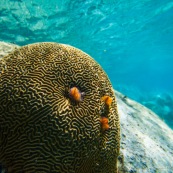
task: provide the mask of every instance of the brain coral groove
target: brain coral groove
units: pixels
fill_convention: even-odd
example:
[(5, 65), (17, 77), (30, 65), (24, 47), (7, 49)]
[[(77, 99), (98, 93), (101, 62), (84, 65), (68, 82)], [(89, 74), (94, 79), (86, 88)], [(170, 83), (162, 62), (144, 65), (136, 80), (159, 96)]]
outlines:
[[(120, 135), (119, 119), (115, 97), (111, 84), (107, 76), (100, 66), (88, 55), (80, 50), (68, 45), (53, 43), (37, 43), (21, 47), (0, 60), (0, 155), (0, 163), (6, 168), (7, 172), (17, 173), (22, 172), (32, 173), (30, 172), (73, 173), (113, 173), (117, 172), (117, 158), (119, 153)], [(101, 129), (100, 120), (104, 105), (101, 99), (105, 94), (112, 98), (112, 103), (106, 116), (109, 120), (109, 130), (103, 132)], [(84, 98), (79, 102), (74, 102), (69, 96), (69, 88), (76, 87), (85, 94)]]

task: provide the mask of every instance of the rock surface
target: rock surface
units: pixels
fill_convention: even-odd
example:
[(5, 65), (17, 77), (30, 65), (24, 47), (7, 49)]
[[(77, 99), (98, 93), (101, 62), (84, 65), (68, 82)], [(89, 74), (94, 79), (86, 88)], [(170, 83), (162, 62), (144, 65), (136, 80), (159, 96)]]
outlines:
[(0, 41), (0, 58), (1, 58), (6, 55), (12, 51), (16, 48), (20, 47), (14, 44), (3, 42)]
[(128, 98), (120, 93), (116, 91), (115, 92), (117, 99), (119, 113), (120, 117), (121, 129), (121, 154), (119, 158), (120, 162), (124, 164), (120, 169), (120, 172), (131, 172), (129, 173), (137, 172), (156, 173), (154, 172), (161, 173), (173, 173), (173, 130), (168, 127), (156, 114), (147, 108), (140, 104)]
[[(120, 117), (121, 129), (121, 154), (119, 157), (119, 172), (124, 172), (135, 173), (133, 172), (142, 173), (142, 172), (149, 173), (173, 173), (173, 131), (154, 113), (150, 110), (138, 103), (130, 99), (119, 92), (115, 91), (117, 99), (119, 113)], [(19, 46), (3, 42), (0, 42), (0, 58), (13, 50)]]

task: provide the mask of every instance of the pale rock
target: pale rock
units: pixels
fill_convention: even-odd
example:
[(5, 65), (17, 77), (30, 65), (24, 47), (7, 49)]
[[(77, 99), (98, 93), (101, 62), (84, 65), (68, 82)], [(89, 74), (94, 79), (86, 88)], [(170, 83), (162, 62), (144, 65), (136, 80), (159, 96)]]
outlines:
[(11, 52), (16, 48), (20, 47), (16, 45), (11, 43), (8, 43), (0, 41), (0, 58), (1, 58)]

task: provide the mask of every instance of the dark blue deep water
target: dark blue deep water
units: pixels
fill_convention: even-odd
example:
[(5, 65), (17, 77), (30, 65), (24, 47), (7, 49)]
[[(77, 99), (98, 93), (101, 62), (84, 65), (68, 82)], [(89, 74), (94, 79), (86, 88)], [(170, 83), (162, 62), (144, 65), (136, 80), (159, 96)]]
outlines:
[(100, 63), (109, 76), (115, 89), (118, 90), (129, 97), (145, 105), (159, 115), (168, 125), (173, 127), (173, 0), (0, 0), (0, 41), (4, 41), (14, 43), (20, 45), (24, 45), (35, 42), (50, 41), (69, 44), (79, 48), (91, 55), (94, 59)]

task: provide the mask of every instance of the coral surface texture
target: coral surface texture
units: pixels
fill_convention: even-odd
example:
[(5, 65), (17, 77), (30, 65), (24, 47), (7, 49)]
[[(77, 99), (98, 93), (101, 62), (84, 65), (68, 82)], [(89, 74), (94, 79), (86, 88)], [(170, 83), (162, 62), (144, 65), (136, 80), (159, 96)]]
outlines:
[(85, 173), (113, 173), (117, 172), (117, 158), (119, 154), (120, 142), (120, 128), (114, 91), (106, 74), (102, 69), (91, 57), (80, 50), (68, 45), (53, 43), (46, 43), (40, 43), (32, 44), (15, 49), (14, 51), (0, 59), (0, 155), (0, 164), (9, 172), (16, 173), (23, 172), (32, 173), (30, 172)]

